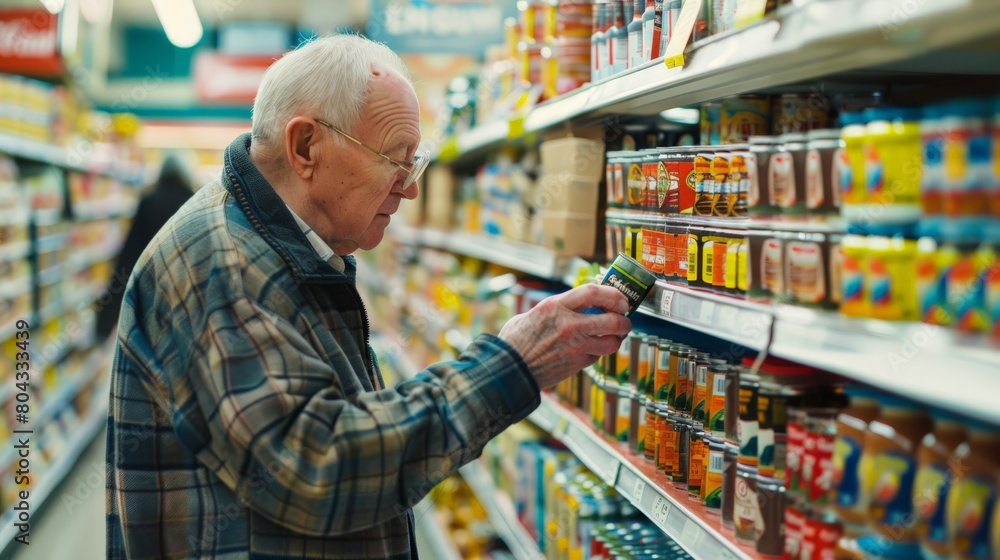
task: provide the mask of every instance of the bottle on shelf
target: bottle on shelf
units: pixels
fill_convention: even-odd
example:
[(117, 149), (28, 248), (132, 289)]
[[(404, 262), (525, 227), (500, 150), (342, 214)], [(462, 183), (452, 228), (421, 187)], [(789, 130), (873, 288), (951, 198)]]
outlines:
[(642, 43), (643, 47), (642, 62), (646, 62), (656, 59), (653, 55), (653, 42), (654, 22), (656, 15), (655, 0), (646, 0), (644, 10), (641, 17), (642, 25)]
[(602, 79), (603, 63), (607, 58), (604, 50), (606, 47), (604, 32), (607, 4), (603, 2), (599, 2), (594, 7), (593, 30), (591, 40), (591, 83), (596, 82)]
[(634, 0), (633, 5), (632, 19), (627, 26), (627, 43), (628, 57), (626, 63), (626, 68), (633, 68), (639, 66), (643, 63), (644, 44), (643, 43), (643, 22), (644, 0)]
[(611, 43), (611, 75), (617, 74), (627, 69), (628, 51), (628, 32), (625, 20), (625, 7), (627, 0), (623, 2), (615, 0), (613, 4), (615, 9), (614, 25), (608, 30), (609, 43)]

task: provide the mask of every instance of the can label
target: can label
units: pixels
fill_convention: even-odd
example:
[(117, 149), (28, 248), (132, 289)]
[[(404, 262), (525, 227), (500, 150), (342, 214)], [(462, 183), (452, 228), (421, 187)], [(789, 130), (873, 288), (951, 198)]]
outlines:
[(641, 344), (641, 349), (639, 350), (638, 371), (636, 383), (636, 389), (640, 394), (644, 394), (648, 383), (651, 364), (648, 359), (648, 355), (645, 344)]
[[(635, 312), (654, 284), (656, 280), (649, 271), (642, 268), (638, 262), (632, 262), (619, 255), (609, 269), (602, 282), (603, 285), (614, 287), (627, 297), (629, 301), (629, 317)], [(618, 371), (621, 372), (621, 366)]]
[(725, 397), (726, 373), (715, 373), (711, 375), (712, 391), (709, 405), (709, 427), (714, 437), (724, 437), (725, 433)]
[(785, 273), (788, 283), (788, 290), (790, 295), (797, 300), (804, 303), (821, 303), (826, 297), (826, 274), (822, 249), (818, 243), (791, 241), (786, 246)]
[(644, 410), (640, 409), (638, 416), (637, 435), (637, 442), (636, 453), (639, 455), (645, 456), (646, 441), (647, 427), (649, 418), (648, 417), (648, 413)]
[(692, 406), (692, 417), (695, 422), (704, 424), (706, 420), (707, 406), (708, 382), (708, 366), (699, 364), (696, 368), (693, 397)]
[(679, 358), (678, 361), (676, 391), (674, 405), (677, 410), (683, 412), (687, 412), (690, 410), (689, 405), (689, 374), (690, 366), (696, 363), (686, 358)]
[(862, 497), (861, 493), (862, 489), (859, 473), (859, 469), (862, 452), (861, 442), (850, 436), (838, 434), (835, 438), (833, 463), (832, 484), (836, 491), (835, 498), (837, 506), (846, 509), (852, 509), (858, 506), (861, 502)]
[(692, 437), (689, 450), (688, 489), (688, 494), (694, 496), (699, 496), (701, 491), (703, 468), (708, 451), (708, 447), (701, 438)]
[(625, 337), (616, 356), (615, 367), (616, 365), (616, 371), (615, 377), (618, 383), (627, 383), (629, 378), (629, 371), (631, 359), (631, 337)]
[[(810, 502), (818, 504), (826, 503), (832, 483), (834, 438), (832, 434), (808, 432), (805, 439), (802, 471), (804, 480), (807, 484), (808, 497)], [(911, 484), (907, 490), (913, 489)]]
[(642, 229), (643, 242), (641, 264), (651, 272), (659, 277), (663, 277), (666, 258), (666, 236), (665, 232), (644, 228)]
[(703, 491), (705, 507), (712, 509), (720, 509), (722, 500), (722, 479), (724, 455), (724, 451), (721, 447), (717, 449), (710, 449)]
[(734, 521), (737, 539), (747, 541), (755, 541), (758, 533), (758, 528), (762, 528), (762, 521), (756, 489), (748, 477), (737, 476), (735, 484), (735, 494)]
[(661, 452), (663, 456), (663, 470), (667, 475), (671, 475), (676, 469), (677, 458), (679, 454), (678, 449), (679, 435), (674, 424), (665, 420), (663, 439), (663, 446)]
[(933, 543), (941, 547), (946, 547), (949, 537), (948, 533), (946, 504), (951, 482), (950, 474), (946, 465), (939, 463), (926, 464), (918, 470), (915, 478), (913, 499), (915, 512), (918, 520), (918, 531), (923, 542)]
[(627, 207), (634, 208), (642, 208), (646, 200), (646, 182), (641, 163), (631, 163), (628, 168), (627, 185)]
[(668, 349), (662, 348), (657, 348), (657, 358), (655, 372), (655, 400), (659, 402), (667, 402), (670, 389), (669, 379), (670, 377), (670, 353)]
[[(668, 197), (670, 190), (670, 177), (664, 161), (658, 161), (656, 165), (656, 175), (655, 179), (656, 183), (657, 204), (656, 209), (664, 213), (677, 213), (677, 201), (670, 201)], [(671, 208), (671, 202), (675, 205)]]
[(802, 463), (806, 433), (804, 426), (796, 422), (789, 421), (787, 428), (786, 469), (786, 487), (790, 492), (802, 494)]
[(631, 399), (627, 396), (619, 395), (617, 406), (617, 412), (615, 438), (620, 441), (627, 442), (630, 428), (631, 406)]
[(758, 466), (758, 387), (749, 385), (745, 385), (739, 388), (739, 420), (737, 426), (737, 437), (739, 444), (739, 464), (754, 467)]
[(997, 495), (997, 489), (994, 481), (980, 475), (970, 475), (955, 481), (948, 500), (949, 526), (954, 528), (952, 547), (959, 557), (985, 559), (990, 558), (990, 539), (991, 512), (993, 512)]
[(805, 517), (803, 513), (796, 508), (788, 506), (785, 510), (784, 518), (785, 534), (785, 549), (781, 559), (786, 560), (798, 560), (801, 558), (812, 558), (807, 556), (800, 556), (802, 546)]

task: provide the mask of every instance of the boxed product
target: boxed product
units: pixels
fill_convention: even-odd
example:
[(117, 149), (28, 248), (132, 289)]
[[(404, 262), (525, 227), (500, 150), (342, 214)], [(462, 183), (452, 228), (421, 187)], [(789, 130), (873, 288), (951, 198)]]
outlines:
[(564, 212), (551, 212), (547, 211), (540, 214), (541, 226), (541, 245), (561, 256), (576, 256), (588, 258), (593, 256), (596, 248), (597, 220), (595, 214), (580, 214)]
[(543, 175), (539, 178), (531, 200), (531, 205), (538, 211), (555, 211), (596, 215), (598, 209), (599, 181), (588, 177), (580, 177), (565, 173), (553, 175)]
[(543, 175), (556, 175), (567, 174), (578, 177), (591, 179), (597, 183), (602, 178), (605, 169), (604, 158), (604, 143), (599, 140), (593, 140), (582, 138), (571, 137), (547, 141), (540, 143), (541, 170)]

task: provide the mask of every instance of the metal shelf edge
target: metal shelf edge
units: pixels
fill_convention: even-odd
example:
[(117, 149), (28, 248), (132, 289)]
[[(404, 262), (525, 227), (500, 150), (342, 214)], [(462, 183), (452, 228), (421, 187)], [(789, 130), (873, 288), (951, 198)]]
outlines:
[(534, 539), (520, 523), (517, 519), (511, 517), (513, 508), (504, 507), (503, 502), (509, 502), (508, 498), (495, 487), (488, 473), (481, 463), (476, 459), (460, 468), (459, 472), (465, 480), (487, 512), (490, 520), (498, 534), (519, 560), (542, 560), (544, 556)]

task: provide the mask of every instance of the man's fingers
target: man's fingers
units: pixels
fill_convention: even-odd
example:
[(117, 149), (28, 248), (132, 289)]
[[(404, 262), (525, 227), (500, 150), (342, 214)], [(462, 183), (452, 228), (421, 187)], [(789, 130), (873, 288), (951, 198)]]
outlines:
[(593, 284), (589, 284), (571, 290), (559, 296), (562, 304), (575, 312), (579, 312), (589, 308), (596, 307), (612, 313), (624, 314), (628, 312), (629, 306), (628, 299), (615, 288)]

